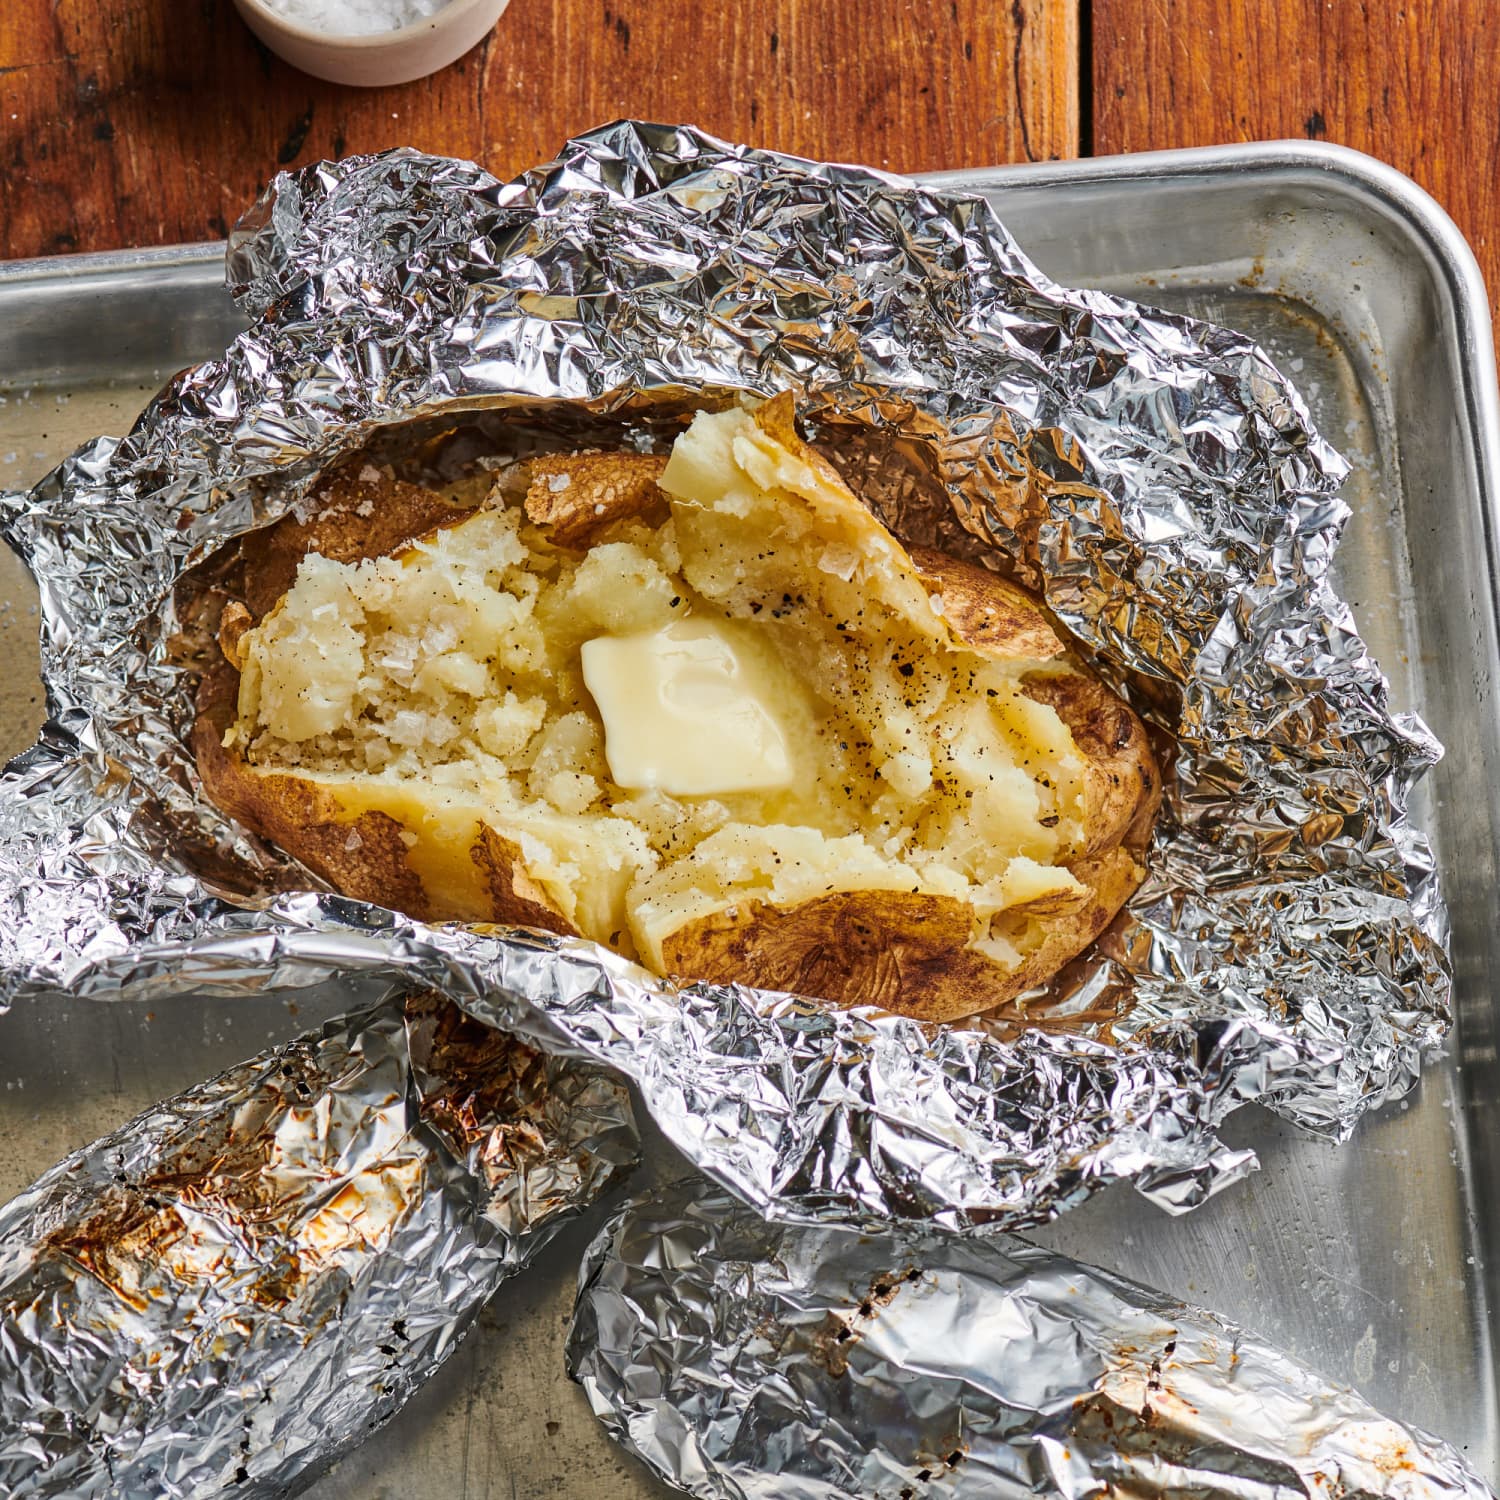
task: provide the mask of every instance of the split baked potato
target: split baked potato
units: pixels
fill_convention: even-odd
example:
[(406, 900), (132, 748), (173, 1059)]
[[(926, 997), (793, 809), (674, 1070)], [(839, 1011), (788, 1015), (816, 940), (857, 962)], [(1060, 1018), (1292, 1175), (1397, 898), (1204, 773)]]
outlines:
[(208, 797), (347, 894), (425, 918), (530, 925), (600, 941), (664, 975), (750, 983), (942, 1021), (984, 1012), (1047, 980), (1098, 936), (1138, 884), (1161, 782), (1139, 719), (1070, 653), (1033, 597), (981, 567), (898, 542), (796, 432), (789, 396), (757, 407), (699, 414), (666, 457), (628, 452), (555, 455), (516, 465), (468, 493), (430, 491), (368, 464), (342, 470), (299, 516), (244, 539), (202, 675), (193, 749)]

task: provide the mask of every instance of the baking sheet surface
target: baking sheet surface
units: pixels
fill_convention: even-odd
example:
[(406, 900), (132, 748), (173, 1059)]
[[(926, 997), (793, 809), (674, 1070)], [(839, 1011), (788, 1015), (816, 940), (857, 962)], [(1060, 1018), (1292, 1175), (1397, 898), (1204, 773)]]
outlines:
[[(1486, 1262), (1491, 1177), (1493, 1009), (1487, 987), (1495, 845), (1491, 788), (1500, 753), (1490, 689), (1494, 597), (1473, 454), (1483, 446), (1463, 391), (1453, 293), (1385, 202), (1267, 162), (1156, 181), (1086, 163), (976, 175), (1026, 249), (1051, 275), (1170, 305), (1253, 333), (1306, 392), (1315, 420), (1355, 464), (1344, 493), (1354, 512), (1336, 571), (1373, 652), (1392, 677), (1394, 705), (1419, 710), (1450, 748), (1414, 812), (1434, 833), (1454, 914), (1461, 1028), (1414, 1096), (1365, 1122), (1347, 1148), (1308, 1139), (1253, 1109), (1230, 1120), (1225, 1136), (1260, 1152), (1263, 1172), (1185, 1219), (1170, 1221), (1130, 1192), (1110, 1192), (1039, 1236), (1059, 1248), (1212, 1307), (1403, 1417), (1454, 1441), (1492, 1483), (1500, 1477)], [(556, 1241), (544, 1266), (506, 1287), (465, 1346), (403, 1415), (310, 1492), (321, 1500), (349, 1497), (635, 1497), (667, 1493), (611, 1447), (562, 1372), (561, 1349), (578, 1257), (593, 1220)], [(23, 488), (77, 443), (102, 431), (121, 431), (173, 368), (216, 352), (237, 326), (211, 249), (0, 273), (0, 488)], [(67, 1003), (21, 1006), (0, 1024), (0, 1197), (7, 1197), (59, 1157), (158, 1098), (304, 1028), (338, 996), (171, 1003), (152, 1010)], [(36, 674), (34, 591), (8, 553), (0, 562), (0, 756), (25, 748), (43, 716)]]

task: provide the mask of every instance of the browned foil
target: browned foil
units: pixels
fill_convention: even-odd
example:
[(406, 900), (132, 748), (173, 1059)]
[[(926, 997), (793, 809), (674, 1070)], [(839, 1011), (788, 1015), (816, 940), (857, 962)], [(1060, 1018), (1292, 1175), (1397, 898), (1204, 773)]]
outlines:
[(612, 1437), (676, 1487), (703, 1500), (1085, 1500), (1104, 1495), (1146, 1500), (1228, 1496), (1249, 1500), (1492, 1500), (1491, 1491), (1449, 1444), (1396, 1420), (1211, 1312), (1009, 1236), (970, 1242), (917, 1229), (861, 1236), (817, 1227), (769, 1225), (720, 1190), (686, 1179), (628, 1203), (597, 1236), (585, 1260), (569, 1343), (569, 1368)]
[(634, 1163), (637, 1142), (624, 1088), (593, 1068), (550, 1059), (427, 992), (346, 1016), (158, 1106), (63, 1162), (0, 1212), (0, 1326), (12, 1379), (0, 1380), (0, 1492), (13, 1496), (237, 1494), (269, 1497), (304, 1482), (394, 1413), (462, 1339), (489, 1294)]

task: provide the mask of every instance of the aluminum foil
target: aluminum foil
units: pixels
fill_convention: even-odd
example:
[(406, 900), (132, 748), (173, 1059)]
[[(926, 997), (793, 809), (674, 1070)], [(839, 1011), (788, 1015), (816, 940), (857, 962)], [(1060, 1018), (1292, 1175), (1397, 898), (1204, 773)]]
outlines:
[(585, 1260), (569, 1345), (569, 1368), (613, 1438), (680, 1490), (709, 1500), (994, 1500), (1028, 1496), (1235, 1497), (1239, 1500), (1483, 1499), (1492, 1493), (1448, 1444), (1379, 1414), (1348, 1388), (1336, 1386), (1216, 1315), (1008, 1236), (978, 1243), (918, 1230), (871, 1237), (822, 1227), (768, 1225), (724, 1192), (690, 1179), (626, 1207), (599, 1233)]
[[(440, 988), (483, 1019), (629, 1074), (667, 1135), (701, 1168), (771, 1214), (872, 1223), (909, 1218), (964, 1231), (1042, 1221), (1108, 1182), (1126, 1178), (1171, 1210), (1190, 1208), (1253, 1164), (1217, 1141), (1215, 1123), (1247, 1098), (1338, 1137), (1368, 1108), (1405, 1091), (1449, 1022), (1444, 917), (1427, 843), (1405, 820), (1407, 792), (1439, 750), (1419, 721), (1388, 708), (1385, 683), (1326, 578), (1346, 510), (1335, 494), (1344, 468), (1268, 358), (1238, 334), (1049, 281), (1020, 253), (985, 202), (876, 173), (727, 146), (690, 129), (618, 123), (569, 144), (556, 161), (503, 185), (470, 164), (401, 151), (283, 174), (230, 241), (229, 274), (253, 323), (224, 355), (175, 379), (126, 437), (85, 447), (28, 495), (0, 498), (0, 524), (40, 581), (50, 724), (0, 782), (0, 996), (64, 988), (100, 999), (307, 983), (358, 970)], [(426, 434), (464, 418), (497, 443), (520, 424), (555, 440), (664, 445), (694, 405), (793, 388), (808, 429), (902, 534), (982, 558), (1036, 585), (1081, 644), (1177, 742), (1149, 878), (1116, 928), (1026, 1013), (944, 1032), (739, 989), (671, 988), (591, 947), (529, 936), (425, 926), (335, 897), (203, 803), (185, 744), (192, 680), (173, 664), (174, 584), (218, 546), (294, 506), (326, 465), (403, 422)]]
[(349, 1014), (164, 1103), (69, 1157), (0, 1211), (0, 1492), (9, 1497), (107, 1497), (128, 1500), (281, 1496), (299, 1487), (395, 1413), (456, 1347), (495, 1288), (530, 1262), (558, 1229), (636, 1163), (636, 1135), (626, 1089), (599, 1069), (541, 1056), (430, 995)]

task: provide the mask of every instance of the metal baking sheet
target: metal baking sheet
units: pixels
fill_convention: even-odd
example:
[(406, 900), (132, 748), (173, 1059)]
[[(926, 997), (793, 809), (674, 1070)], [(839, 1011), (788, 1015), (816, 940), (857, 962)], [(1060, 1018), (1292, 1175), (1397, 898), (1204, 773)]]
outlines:
[[(941, 175), (935, 182), (987, 193), (1024, 247), (1059, 281), (1106, 287), (1254, 333), (1306, 392), (1317, 421), (1356, 466), (1344, 493), (1354, 512), (1338, 564), (1341, 586), (1401, 705), (1419, 711), (1449, 747), (1416, 812), (1435, 838), (1453, 916), (1459, 1028), (1415, 1096), (1367, 1121), (1346, 1148), (1306, 1139), (1255, 1110), (1234, 1117), (1227, 1136), (1260, 1151), (1264, 1172), (1185, 1219), (1169, 1221), (1129, 1192), (1109, 1192), (1039, 1237), (1062, 1249), (1217, 1309), (1387, 1408), (1452, 1440), (1491, 1482), (1500, 1481), (1500, 1424), (1491, 1311), (1500, 1227), (1500, 1053), (1489, 976), (1500, 932), (1495, 916), (1500, 720), (1492, 683), (1497, 664), (1497, 551), (1491, 516), (1500, 430), (1486, 293), (1471, 254), (1442, 212), (1401, 175), (1340, 148), (1296, 142)], [(561, 1343), (586, 1224), (556, 1242), (544, 1266), (507, 1287), (442, 1375), (397, 1420), (310, 1492), (321, 1500), (387, 1497), (642, 1497), (666, 1493), (608, 1444), (561, 1371)], [(123, 426), (176, 367), (218, 351), (240, 324), (220, 285), (220, 246), (201, 247), (0, 267), (0, 487), (25, 486), (78, 441)], [(315, 1009), (304, 994), (295, 1001), (175, 1002), (151, 1009), (60, 1003), (22, 1007), (0, 1021), (0, 1197), (142, 1106), (309, 1024)], [(0, 755), (24, 748), (40, 721), (33, 592), (13, 558), (0, 559)]]

